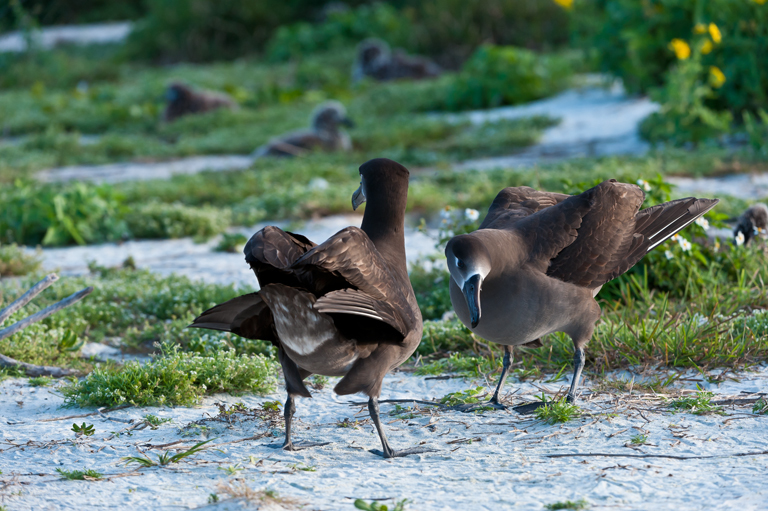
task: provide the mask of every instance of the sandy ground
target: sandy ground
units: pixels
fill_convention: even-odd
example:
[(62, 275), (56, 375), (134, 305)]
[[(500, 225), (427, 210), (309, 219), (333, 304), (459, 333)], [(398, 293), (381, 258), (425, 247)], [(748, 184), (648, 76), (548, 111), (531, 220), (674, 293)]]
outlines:
[(664, 178), (670, 183), (674, 184), (679, 195), (730, 196), (748, 200), (755, 200), (768, 197), (768, 174), (735, 174), (717, 177), (703, 177), (699, 178), (673, 177)]
[[(62, 44), (75, 44), (80, 45), (114, 43), (122, 42), (128, 35), (131, 29), (131, 22), (116, 22), (114, 23), (104, 23), (85, 25), (67, 25), (46, 27), (34, 33), (33, 37), (41, 48), (49, 49)], [(0, 53), (7, 52), (21, 52), (26, 50), (27, 44), (23, 33), (15, 31), (0, 36)]]
[[(206, 282), (222, 284), (241, 284), (257, 286), (253, 273), (245, 262), (242, 252), (228, 253), (214, 251), (220, 239), (216, 238), (204, 243), (196, 243), (190, 238), (178, 239), (131, 241), (123, 243), (111, 243), (95, 245), (45, 249), (40, 252), (44, 271), (57, 271), (64, 275), (81, 275), (89, 272), (88, 265), (91, 260), (102, 266), (110, 267), (119, 266), (130, 256), (139, 268), (143, 268), (165, 275), (175, 273)], [(324, 241), (333, 234), (350, 225), (361, 226), (362, 215), (336, 215), (299, 224), (291, 224), (292, 228), (317, 243)], [(436, 233), (425, 234), (413, 228), (407, 228), (405, 233), (407, 258), (410, 263), (435, 252)], [(289, 225), (287, 221), (263, 222), (251, 227), (240, 227), (229, 231), (240, 232), (248, 238), (266, 225), (275, 225), (287, 229)]]
[[(262, 402), (285, 398), (280, 390), (266, 397), (216, 395), (194, 408), (131, 408), (84, 417), (66, 418), (95, 411), (63, 407), (55, 388), (30, 387), (24, 379), (9, 379), (0, 384), (0, 503), (10, 510), (107, 509), (191, 509), (206, 506), (211, 492), (226, 498), (219, 485), (274, 491), (313, 510), (352, 510), (354, 499), (380, 499), (387, 504), (409, 498), (408, 511), (450, 510), (542, 509), (545, 504), (586, 499), (594, 509), (683, 510), (692, 509), (765, 509), (768, 503), (766, 442), (768, 438), (767, 417), (751, 414), (751, 404), (726, 405), (722, 416), (672, 413), (659, 395), (583, 391), (581, 417), (554, 427), (511, 411), (469, 414), (422, 405), (396, 413), (394, 404), (381, 405), (393, 447), (430, 446), (437, 452), (383, 461), (367, 450), (381, 447), (364, 406), (349, 405), (363, 400), (355, 396), (337, 397), (331, 390), (334, 380), (310, 399), (298, 399), (296, 440), (333, 443), (293, 453), (273, 448), (282, 442), (283, 426), (279, 414), (260, 411)], [(432, 399), (482, 383), (453, 379), (428, 379), (403, 372), (386, 377), (383, 398)], [(755, 400), (755, 392), (768, 392), (768, 370), (764, 368), (718, 385), (701, 384), (717, 393), (717, 399)], [(166, 467), (139, 468), (121, 463), (121, 457), (145, 455), (154, 460), (165, 450), (173, 454), (206, 439), (214, 439), (203, 453)], [(507, 402), (517, 404), (543, 392), (554, 393), (567, 384), (566, 378), (554, 383), (508, 383)], [(57, 470), (93, 469), (105, 475), (101, 481), (66, 481), (58, 477)], [(217, 402), (230, 406), (240, 401), (253, 412), (218, 418)], [(77, 438), (70, 429), (73, 422), (94, 424), (95, 435)], [(147, 413), (173, 420), (152, 430), (142, 422)], [(240, 509), (239, 501), (229, 499), (205, 509)], [(284, 509), (289, 507), (255, 500), (248, 509)], [(647, 435), (646, 445), (631, 445), (632, 437)], [(350, 428), (338, 425), (347, 418)]]

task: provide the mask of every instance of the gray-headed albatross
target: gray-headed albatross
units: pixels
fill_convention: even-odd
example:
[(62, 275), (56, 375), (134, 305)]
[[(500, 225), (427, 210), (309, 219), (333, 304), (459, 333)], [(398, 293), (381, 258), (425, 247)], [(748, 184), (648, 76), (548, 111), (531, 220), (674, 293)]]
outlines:
[[(684, 198), (640, 210), (645, 195), (638, 186), (609, 180), (576, 196), (538, 191), (528, 187), (512, 187), (502, 190), (494, 200), (478, 231), (453, 237), (446, 246), (447, 265), (451, 275), (450, 284), (451, 301), (459, 319), (478, 336), (504, 346), (505, 351), (501, 376), (491, 402), (479, 405), (501, 408), (500, 394), (511, 363), (513, 346), (539, 346), (541, 337), (554, 332), (563, 332), (570, 336), (575, 346), (573, 376), (568, 396), (569, 401), (574, 402), (585, 358), (583, 349), (591, 337), (601, 311), (595, 297), (604, 284), (626, 272), (646, 254), (715, 206), (717, 199)], [(521, 413), (530, 413), (543, 403), (531, 403), (514, 409)]]
[(353, 209), (367, 201), (362, 227), (346, 227), (318, 246), (304, 237), (270, 226), (256, 233), (245, 246), (245, 258), (255, 273), (261, 287), (259, 292), (241, 296), (205, 311), (190, 326), (232, 332), (246, 338), (269, 340), (277, 347), (288, 395), (285, 405), (286, 436), (282, 449), (293, 450), (314, 445), (293, 443), (291, 437), (291, 420), (295, 410), (294, 396), (312, 397), (302, 381), (309, 375), (343, 376), (334, 389), (337, 394), (346, 395), (361, 392), (369, 396), (368, 407), (382, 443), (382, 451), (371, 451), (388, 458), (430, 451), (424, 447), (395, 451), (389, 445), (380, 420), (378, 401), (384, 376), (409, 358), (422, 338), (422, 318), (407, 274), (404, 233), (404, 223), (409, 177), (408, 169), (395, 162), (385, 159), (374, 159), (360, 166), (361, 185), (352, 197)]

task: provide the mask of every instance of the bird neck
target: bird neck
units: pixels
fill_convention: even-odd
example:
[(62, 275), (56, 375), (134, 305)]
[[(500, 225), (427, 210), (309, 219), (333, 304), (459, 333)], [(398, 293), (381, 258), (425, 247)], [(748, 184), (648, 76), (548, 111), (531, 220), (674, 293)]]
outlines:
[(361, 228), (368, 236), (374, 244), (379, 252), (390, 265), (394, 269), (407, 277), (407, 272), (404, 233), (405, 205), (405, 194), (399, 199), (394, 193), (388, 197), (371, 197), (367, 200), (366, 209)]

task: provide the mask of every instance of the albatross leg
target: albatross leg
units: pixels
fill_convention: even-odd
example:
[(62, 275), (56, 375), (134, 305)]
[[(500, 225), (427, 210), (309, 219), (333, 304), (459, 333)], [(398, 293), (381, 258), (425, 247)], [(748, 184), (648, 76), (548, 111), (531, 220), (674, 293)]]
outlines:
[(583, 348), (577, 347), (576, 346), (574, 354), (574, 372), (571, 385), (567, 397), (567, 401), (573, 404), (576, 400), (576, 391), (579, 385), (581, 375), (585, 362), (585, 356)]
[(513, 347), (511, 346), (504, 345), (504, 351), (502, 371), (493, 396), (488, 402), (482, 403), (477, 403), (461, 405), (456, 406), (455, 409), (464, 412), (468, 412), (488, 408), (493, 408), (506, 411), (507, 407), (501, 403), (500, 395), (512, 363), (512, 353)]
[(287, 451), (296, 451), (312, 447), (322, 446), (330, 444), (330, 442), (301, 442), (293, 443), (291, 439), (291, 433), (292, 419), (295, 412), (295, 405), (293, 396), (289, 393), (284, 407), (285, 429), (285, 440), (281, 448)]
[(374, 449), (369, 451), (385, 458), (403, 457), (409, 455), (430, 452), (435, 452), (435, 449), (423, 447), (417, 447), (396, 451), (391, 448), (389, 444), (381, 423), (380, 418), (378, 399), (370, 396), (368, 404), (369, 412), (379, 435), (382, 445), (382, 451)]

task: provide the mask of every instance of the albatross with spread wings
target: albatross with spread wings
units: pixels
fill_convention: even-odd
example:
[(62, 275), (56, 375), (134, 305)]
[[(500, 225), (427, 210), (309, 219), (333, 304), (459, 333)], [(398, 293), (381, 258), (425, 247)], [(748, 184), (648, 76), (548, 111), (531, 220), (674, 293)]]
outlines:
[[(604, 284), (626, 272), (646, 254), (715, 206), (717, 199), (684, 198), (640, 210), (645, 195), (638, 186), (618, 182), (612, 179), (575, 196), (537, 191), (528, 187), (512, 187), (502, 190), (494, 200), (479, 230), (452, 238), (446, 246), (447, 265), (451, 275), (450, 284), (451, 301), (459, 319), (477, 335), (504, 346), (505, 352), (501, 377), (490, 403), (468, 406), (467, 410), (485, 406), (504, 408), (499, 396), (511, 363), (512, 346), (539, 346), (541, 337), (554, 332), (563, 332), (570, 336), (575, 345), (573, 377), (567, 399), (574, 402), (584, 361), (584, 347), (592, 335), (601, 310), (594, 298)], [(519, 413), (530, 413), (543, 403), (534, 403), (516, 408)]]
[(245, 338), (269, 340), (277, 347), (288, 395), (285, 407), (286, 438), (282, 449), (294, 450), (319, 444), (293, 443), (291, 436), (291, 422), (295, 409), (294, 396), (312, 397), (302, 381), (311, 374), (343, 377), (334, 389), (337, 394), (345, 395), (361, 392), (369, 396), (368, 407), (382, 444), (382, 451), (372, 451), (387, 458), (431, 451), (425, 447), (395, 451), (389, 445), (380, 421), (378, 401), (384, 376), (409, 358), (421, 341), (422, 319), (407, 273), (404, 234), (404, 222), (409, 176), (407, 168), (391, 160), (375, 159), (360, 166), (361, 186), (351, 197), (354, 209), (368, 201), (361, 228), (347, 227), (318, 246), (303, 236), (283, 231), (276, 227), (267, 227), (256, 233), (245, 246), (245, 257), (258, 278), (261, 291), (236, 298), (202, 313), (191, 326), (232, 332)]

